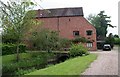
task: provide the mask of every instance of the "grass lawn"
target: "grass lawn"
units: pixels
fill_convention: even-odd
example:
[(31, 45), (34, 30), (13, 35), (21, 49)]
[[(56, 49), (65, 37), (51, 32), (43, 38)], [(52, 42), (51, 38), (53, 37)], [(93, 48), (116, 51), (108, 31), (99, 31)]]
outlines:
[[(12, 54), (10, 55), (6, 55), (2, 56), (2, 63), (9, 63), (13, 61), (14, 60), (16, 60), (16, 54)], [(30, 54), (28, 53), (20, 53), (19, 56), (20, 54), (20, 59), (26, 58), (30, 58)]]
[(79, 57), (78, 57), (71, 59), (65, 61), (65, 62), (51, 66), (47, 68), (42, 69), (26, 74), (27, 75), (80, 75), (83, 71), (84, 73), (85, 69), (89, 67), (90, 63), (94, 61), (97, 57), (98, 56), (94, 54), (90, 54), (90, 55)]

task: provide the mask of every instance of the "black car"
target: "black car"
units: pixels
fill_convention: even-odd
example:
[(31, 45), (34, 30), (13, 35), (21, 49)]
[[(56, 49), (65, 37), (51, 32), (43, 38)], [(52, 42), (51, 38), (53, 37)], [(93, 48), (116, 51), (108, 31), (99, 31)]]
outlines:
[(111, 51), (111, 47), (110, 44), (104, 44), (103, 49), (103, 50), (107, 50)]

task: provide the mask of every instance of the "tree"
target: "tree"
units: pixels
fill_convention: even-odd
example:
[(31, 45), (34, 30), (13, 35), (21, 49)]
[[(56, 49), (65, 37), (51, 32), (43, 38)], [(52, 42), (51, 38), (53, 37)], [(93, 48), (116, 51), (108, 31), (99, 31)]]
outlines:
[[(30, 1), (26, 2), (22, 2), (18, 0), (17, 1), (13, 1), (15, 2), (11, 1), (7, 2), (7, 4), (3, 3), (5, 2), (0, 1), (1, 6), (0, 7), (0, 15), (1, 13), (0, 18), (1, 16), (0, 20), (1, 18), (1, 24), (3, 31), (2, 30), (3, 39), (10, 39), (14, 38), (15, 40), (16, 46), (17, 44), (17, 50), (16, 48), (17, 54), (17, 62), (19, 59), (19, 45), (21, 41), (21, 40), (23, 37), (25, 32), (30, 29), (30, 26), (33, 26), (35, 24), (35, 20), (32, 18), (35, 16), (35, 12), (30, 12), (29, 10), (31, 10), (33, 6), (37, 5), (35, 4), (34, 3)], [(29, 13), (27, 12), (29, 11)]]
[(115, 33), (114, 38), (119, 38), (119, 35), (116, 35)]
[(107, 30), (108, 26), (113, 28), (115, 27), (110, 24), (111, 20), (110, 21), (110, 16), (108, 16), (104, 14), (105, 12), (104, 11), (100, 11), (100, 13), (96, 15), (94, 15), (90, 14), (88, 18), (88, 19), (93, 26), (95, 26), (97, 34), (97, 39), (99, 40), (100, 39), (104, 40), (106, 36), (107, 32)]
[(111, 46), (112, 49), (114, 46), (114, 40), (115, 42), (113, 34), (111, 32), (107, 38), (106, 37), (105, 43), (112, 45)]
[(34, 49), (39, 50), (44, 50), (50, 52), (51, 50), (55, 50), (57, 48), (59, 40), (58, 32), (54, 31), (51, 31), (47, 29), (39, 29), (38, 31), (34, 31), (30, 37), (30, 40), (34, 48)]

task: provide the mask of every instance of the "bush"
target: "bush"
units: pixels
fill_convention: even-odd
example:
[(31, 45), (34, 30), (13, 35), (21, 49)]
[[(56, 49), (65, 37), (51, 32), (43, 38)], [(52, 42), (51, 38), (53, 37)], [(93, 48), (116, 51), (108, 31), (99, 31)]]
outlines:
[(31, 43), (33, 46), (32, 46), (34, 50), (42, 50), (46, 51), (55, 50), (59, 39), (58, 34), (59, 33), (55, 31), (51, 31), (47, 29), (42, 29), (44, 30), (40, 30), (36, 32), (35, 33), (35, 34), (30, 36), (30, 39), (29, 39)]
[(16, 74), (15, 75), (19, 76), (18, 77), (25, 74), (32, 72), (38, 69), (35, 69), (33, 66), (33, 68), (25, 70), (21, 69), (20, 69), (14, 73)]
[(115, 38), (114, 44), (119, 45), (120, 45), (120, 38)]
[[(28, 71), (27, 70), (29, 70), (34, 67), (36, 69), (40, 69), (46, 67), (48, 59), (52, 58), (54, 55), (55, 54), (49, 53), (35, 52), (31, 52), (31, 56), (28, 60), (28, 57), (27, 59), (23, 59), (18, 62), (14, 62), (6, 63), (2, 65), (3, 67), (2, 66), (3, 72), (2, 70), (4, 76), (5, 75), (22, 75), (26, 73), (26, 72), (30, 72)], [(22, 72), (22, 70), (25, 70), (25, 71)], [(20, 69), (21, 71), (19, 71)]]
[(15, 63), (10, 63), (8, 64), (2, 64), (2, 75), (12, 75), (14, 72), (15, 71), (18, 69), (19, 65)]
[(77, 37), (71, 41), (74, 43), (79, 43), (80, 42), (84, 43), (88, 41), (85, 37)]
[[(3, 44), (1, 45), (2, 49), (2, 55), (7, 55), (16, 53), (17, 45), (13, 44)], [(19, 47), (19, 53), (21, 53), (25, 52), (26, 48), (27, 47), (23, 44), (20, 44)]]
[(3, 64), (3, 72), (2, 70), (4, 76), (5, 75), (16, 75), (14, 74), (18, 69), (22, 69), (25, 70), (26, 68), (26, 70), (31, 68), (34, 67), (39, 68), (37, 69), (45, 67), (46, 64), (44, 64), (48, 61), (44, 60), (44, 57), (40, 58), (42, 57), (38, 57), (36, 58), (32, 58), (28, 60), (22, 60), (18, 62), (6, 64)]
[(65, 38), (60, 38), (58, 44), (58, 49), (56, 50), (65, 50), (65, 48), (68, 48), (69, 50), (69, 46), (70, 47), (72, 43), (71, 40), (69, 40)]
[(72, 47), (70, 48), (70, 52), (69, 52), (71, 57), (80, 56), (84, 55), (83, 54), (87, 55), (88, 53), (87, 47), (86, 49), (82, 44), (76, 44), (72, 45)]
[(26, 48), (26, 45), (24, 44), (20, 44), (19, 47), (19, 52), (21, 53), (25, 52)]

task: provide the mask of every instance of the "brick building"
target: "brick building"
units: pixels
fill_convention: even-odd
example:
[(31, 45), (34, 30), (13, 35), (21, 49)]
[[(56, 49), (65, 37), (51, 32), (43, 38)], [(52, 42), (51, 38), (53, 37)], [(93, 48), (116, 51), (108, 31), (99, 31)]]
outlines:
[(41, 10), (37, 10), (37, 14), (36, 18), (43, 22), (45, 24), (43, 24), (45, 28), (47, 28), (51, 30), (59, 31), (59, 36), (63, 38), (73, 39), (77, 36), (84, 37), (89, 40), (91, 41), (84, 44), (84, 45), (90, 49), (88, 50), (95, 50), (97, 49), (96, 44), (96, 30), (93, 25), (90, 24), (84, 17), (83, 11), (82, 7), (78, 7), (76, 8), (65, 8), (49, 9)]

